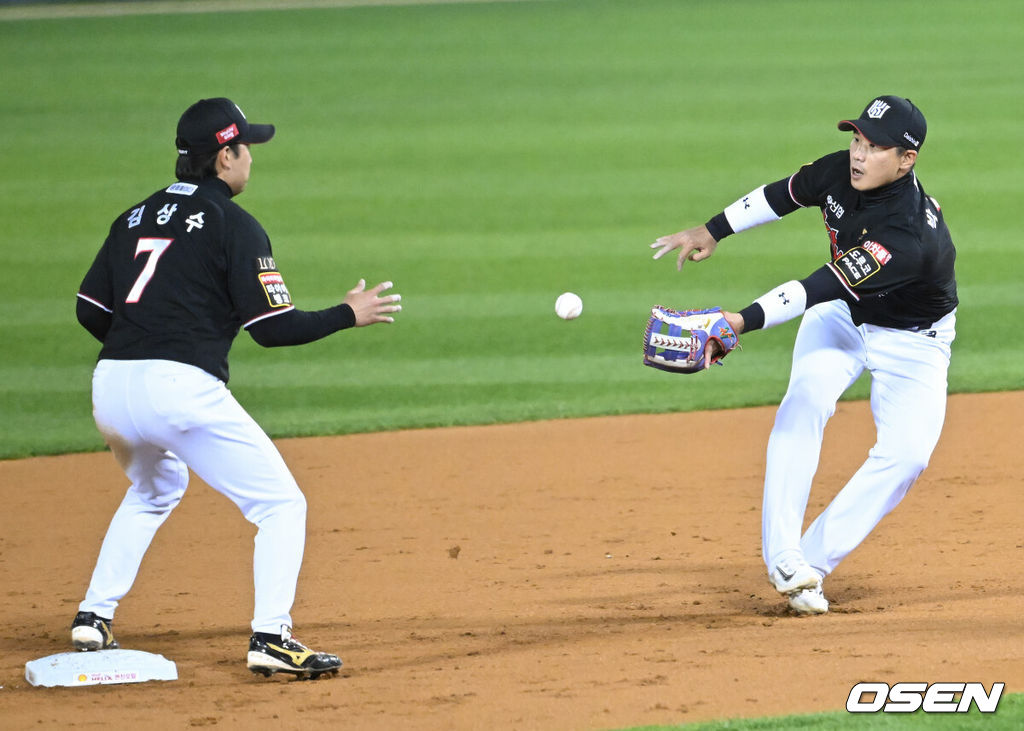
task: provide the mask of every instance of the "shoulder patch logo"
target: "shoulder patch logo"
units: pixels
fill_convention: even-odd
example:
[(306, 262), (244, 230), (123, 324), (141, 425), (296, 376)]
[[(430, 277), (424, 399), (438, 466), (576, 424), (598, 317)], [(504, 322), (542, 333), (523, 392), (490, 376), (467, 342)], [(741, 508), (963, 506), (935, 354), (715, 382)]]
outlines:
[(189, 196), (195, 193), (198, 189), (197, 185), (189, 183), (177, 182), (168, 187), (165, 192), (169, 193)]
[(292, 303), (289, 292), (283, 281), (283, 277), (276, 271), (274, 272), (263, 272), (258, 275), (261, 284), (267, 296), (270, 306), (274, 308), (290, 306)]

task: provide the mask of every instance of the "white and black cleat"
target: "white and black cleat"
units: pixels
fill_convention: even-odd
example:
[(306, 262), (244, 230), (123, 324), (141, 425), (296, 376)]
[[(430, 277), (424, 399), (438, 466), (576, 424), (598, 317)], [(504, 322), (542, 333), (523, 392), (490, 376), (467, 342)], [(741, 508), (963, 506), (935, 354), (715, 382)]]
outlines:
[(78, 650), (84, 652), (111, 649), (118, 649), (119, 645), (112, 633), (112, 620), (103, 618), (91, 612), (78, 612), (71, 625), (71, 638), (73, 646)]
[(290, 674), (301, 680), (316, 679), (324, 675), (336, 675), (343, 663), (335, 654), (313, 651), (292, 637), (290, 628), (284, 626), (280, 635), (260, 632), (255, 633), (251, 636), (247, 658), (247, 666), (251, 672), (269, 677), (278, 673)]

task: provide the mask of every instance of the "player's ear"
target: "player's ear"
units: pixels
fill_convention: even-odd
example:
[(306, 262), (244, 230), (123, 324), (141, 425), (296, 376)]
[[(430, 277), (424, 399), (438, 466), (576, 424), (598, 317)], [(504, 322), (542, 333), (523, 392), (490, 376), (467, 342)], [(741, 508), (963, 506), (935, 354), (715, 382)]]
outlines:
[(900, 170), (904, 172), (908, 171), (915, 165), (918, 152), (914, 150), (905, 150), (900, 161)]
[(218, 150), (216, 158), (216, 168), (218, 173), (231, 167), (231, 162), (235, 156), (230, 151), (230, 146), (224, 146)]

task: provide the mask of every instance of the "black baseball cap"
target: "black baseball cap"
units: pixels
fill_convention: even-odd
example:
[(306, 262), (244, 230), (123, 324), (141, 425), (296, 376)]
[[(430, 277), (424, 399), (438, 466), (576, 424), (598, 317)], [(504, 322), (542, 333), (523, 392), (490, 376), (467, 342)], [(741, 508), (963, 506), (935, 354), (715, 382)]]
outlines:
[(919, 150), (923, 144), (927, 130), (926, 120), (920, 110), (908, 99), (896, 96), (887, 95), (877, 97), (869, 102), (857, 120), (843, 120), (838, 123), (838, 129), (845, 131), (856, 131), (875, 145), (890, 146), (900, 146), (908, 149)]
[(251, 144), (268, 142), (276, 132), (273, 125), (249, 123), (238, 105), (226, 98), (210, 98), (200, 100), (188, 108), (180, 118), (177, 127), (176, 145), (180, 155), (199, 154), (213, 152), (229, 144), (240, 143)]

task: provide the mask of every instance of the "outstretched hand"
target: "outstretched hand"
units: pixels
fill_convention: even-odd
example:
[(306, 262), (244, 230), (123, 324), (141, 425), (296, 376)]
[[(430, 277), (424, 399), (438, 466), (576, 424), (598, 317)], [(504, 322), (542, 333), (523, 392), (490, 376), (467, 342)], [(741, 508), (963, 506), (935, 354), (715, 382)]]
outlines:
[(659, 238), (649, 246), (653, 249), (660, 249), (654, 254), (653, 259), (659, 259), (669, 252), (678, 249), (677, 270), (681, 271), (683, 264), (687, 259), (698, 262), (710, 257), (717, 246), (717, 242), (712, 236), (705, 225), (692, 228)]
[(379, 323), (392, 323), (395, 319), (389, 314), (401, 311), (401, 305), (393, 304), (401, 300), (401, 294), (380, 296), (380, 293), (392, 288), (394, 284), (389, 281), (383, 282), (367, 291), (365, 279), (360, 279), (356, 286), (348, 292), (343, 302), (351, 307), (355, 315), (355, 326), (359, 327)]

